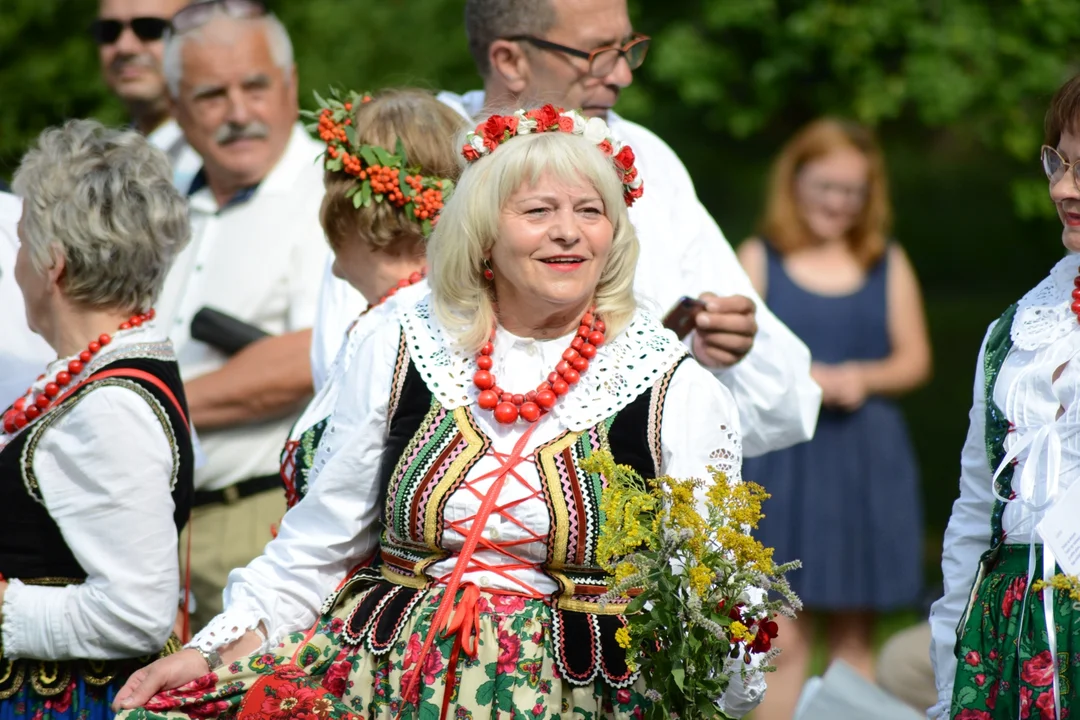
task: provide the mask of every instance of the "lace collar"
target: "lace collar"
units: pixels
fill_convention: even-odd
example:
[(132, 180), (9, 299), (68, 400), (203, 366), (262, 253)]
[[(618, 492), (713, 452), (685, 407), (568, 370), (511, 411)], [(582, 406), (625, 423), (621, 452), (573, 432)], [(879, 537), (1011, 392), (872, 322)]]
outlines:
[[(580, 382), (551, 411), (569, 430), (578, 431), (591, 427), (622, 409), (647, 390), (687, 352), (687, 348), (654, 317), (639, 310), (625, 330), (600, 348)], [(443, 327), (433, 315), (428, 295), (414, 306), (401, 313), (400, 320), (412, 359), (428, 388), (442, 405), (449, 409), (475, 404), (478, 392), (471, 380), (476, 369), (473, 355), (455, 347)]]
[(1014, 344), (1021, 349), (1031, 351), (1049, 346), (1080, 326), (1071, 308), (1073, 301), (1072, 292), (1075, 288), (1074, 281), (1080, 268), (1080, 254), (1070, 253), (1055, 265), (1048, 276), (1019, 301), (1010, 334)]

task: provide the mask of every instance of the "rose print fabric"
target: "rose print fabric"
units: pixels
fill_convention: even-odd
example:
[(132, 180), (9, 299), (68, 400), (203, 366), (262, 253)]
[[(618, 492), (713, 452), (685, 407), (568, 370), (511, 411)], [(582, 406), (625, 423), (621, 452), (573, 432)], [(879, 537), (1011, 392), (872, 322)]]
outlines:
[[(974, 608), (961, 637), (951, 713), (952, 720), (1055, 720), (1053, 693), (1053, 662), (1048, 648), (1043, 603), (1051, 598), (1051, 590), (1029, 593), (1027, 577), (1029, 545), (1004, 545), (997, 566), (985, 578), (978, 589)], [(1080, 708), (1076, 695), (1080, 685), (1080, 616), (1065, 591), (1053, 591), (1057, 638), (1058, 666), (1063, 718), (1068, 718)], [(1035, 577), (1041, 577), (1041, 562), (1036, 566)]]
[(106, 720), (115, 716), (110, 706), (119, 688), (127, 679), (125, 675), (104, 686), (95, 686), (82, 679), (75, 679), (59, 694), (47, 697), (41, 695), (34, 690), (30, 682), (26, 682), (14, 695), (0, 700), (0, 720)]
[(418, 669), (416, 661), (443, 593), (442, 589), (425, 590), (422, 599), (406, 617), (394, 644), (383, 654), (345, 643), (345, 627), (365, 588), (350, 590), (351, 598), (337, 598), (336, 609), (322, 616), (311, 639), (296, 633), (272, 652), (236, 662), (185, 687), (156, 696), (145, 708), (120, 714), (126, 720), (173, 720), (211, 718), (282, 720), (301, 717), (305, 720), (394, 720), (403, 708), (401, 696), (415, 672), (422, 674), (414, 695), (404, 707), (403, 718), (439, 718), (446, 703), (446, 717), (462, 719), (500, 717), (521, 720), (553, 720), (557, 718), (630, 720), (642, 718), (647, 704), (642, 680), (628, 688), (613, 688), (601, 681), (578, 687), (560, 679), (552, 648), (550, 607), (544, 602), (513, 595), (480, 593), (478, 646), (476, 658), (458, 653), (453, 690), (446, 699), (448, 668), (452, 661), (453, 637), (439, 639)]

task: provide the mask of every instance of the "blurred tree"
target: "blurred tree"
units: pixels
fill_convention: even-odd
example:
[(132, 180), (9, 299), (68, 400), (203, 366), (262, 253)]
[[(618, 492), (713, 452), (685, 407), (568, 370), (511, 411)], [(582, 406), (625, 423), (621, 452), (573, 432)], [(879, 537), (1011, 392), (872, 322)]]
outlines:
[[(1041, 142), (1042, 118), (1052, 92), (1077, 69), (1072, 61), (1075, 40), (1080, 34), (1080, 4), (1070, 0), (1020, 0), (1006, 3), (981, 0), (737, 0), (696, 0), (657, 7), (665, 18), (651, 18), (656, 30), (655, 50), (647, 67), (651, 78), (675, 88), (684, 103), (704, 110), (705, 124), (740, 138), (794, 118), (799, 122), (822, 113), (841, 113), (872, 125), (907, 116), (928, 127), (954, 126), (958, 132), (1017, 159), (1033, 162)], [(1013, 183), (1013, 197), (1022, 216), (1046, 212), (1045, 184), (1036, 178)]]

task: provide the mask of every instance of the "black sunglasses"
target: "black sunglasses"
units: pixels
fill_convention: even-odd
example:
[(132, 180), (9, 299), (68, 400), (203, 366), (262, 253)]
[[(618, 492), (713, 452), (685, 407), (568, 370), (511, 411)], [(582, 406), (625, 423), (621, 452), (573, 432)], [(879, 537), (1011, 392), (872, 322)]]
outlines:
[(126, 27), (130, 27), (133, 33), (142, 41), (154, 41), (162, 38), (170, 23), (169, 19), (156, 17), (137, 17), (127, 21), (112, 19), (97, 19), (91, 25), (91, 34), (98, 45), (110, 45), (116, 42)]

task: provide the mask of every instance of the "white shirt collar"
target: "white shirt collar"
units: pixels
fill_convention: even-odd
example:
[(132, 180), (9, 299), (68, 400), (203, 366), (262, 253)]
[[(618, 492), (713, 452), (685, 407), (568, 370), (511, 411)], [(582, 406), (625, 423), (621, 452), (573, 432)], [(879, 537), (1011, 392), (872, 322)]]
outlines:
[(1057, 263), (1046, 278), (1024, 296), (1017, 304), (1017, 310), (1010, 332), (1014, 344), (1022, 350), (1034, 350), (1050, 345), (1080, 327), (1076, 315), (1072, 311), (1074, 280), (1080, 273), (1080, 254), (1070, 253)]

